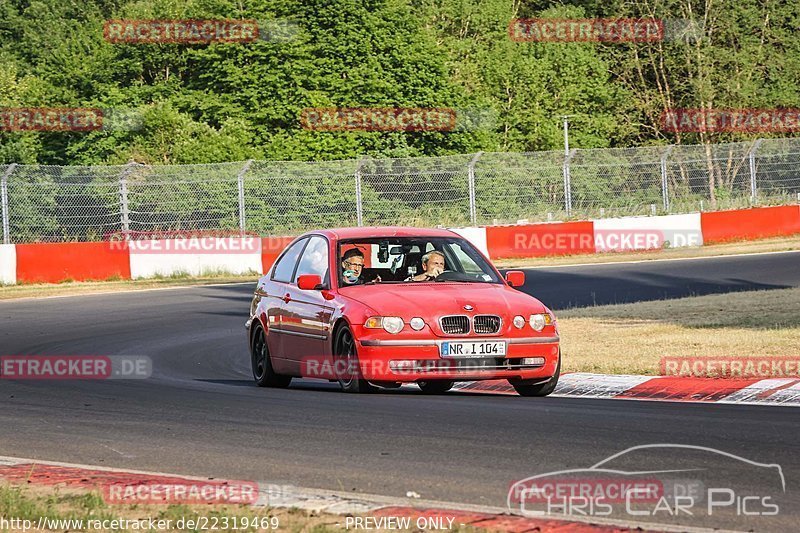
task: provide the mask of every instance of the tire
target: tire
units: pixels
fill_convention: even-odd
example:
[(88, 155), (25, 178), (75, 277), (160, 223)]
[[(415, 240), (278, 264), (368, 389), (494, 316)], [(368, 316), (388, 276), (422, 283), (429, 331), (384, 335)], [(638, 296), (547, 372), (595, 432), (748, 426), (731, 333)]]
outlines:
[(439, 380), (433, 381), (422, 381), (418, 382), (418, 385), (424, 394), (442, 394), (447, 392), (453, 387), (454, 383), (453, 381)]
[(551, 379), (543, 383), (529, 384), (523, 381), (513, 381), (509, 380), (509, 382), (520, 396), (529, 397), (542, 397), (547, 396), (555, 390), (560, 376), (561, 360), (561, 353), (559, 350), (559, 361), (555, 373)]
[(349, 393), (366, 393), (374, 390), (367, 380), (363, 379), (361, 372), (357, 354), (356, 343), (351, 331), (348, 326), (344, 325), (337, 330), (334, 340), (334, 349), (333, 351), (335, 371), (340, 385), (343, 391)]
[(275, 373), (273, 369), (264, 331), (260, 325), (257, 325), (253, 337), (250, 348), (251, 354), (251, 364), (254, 380), (259, 387), (265, 387), (286, 388), (291, 384), (292, 376), (286, 376)]

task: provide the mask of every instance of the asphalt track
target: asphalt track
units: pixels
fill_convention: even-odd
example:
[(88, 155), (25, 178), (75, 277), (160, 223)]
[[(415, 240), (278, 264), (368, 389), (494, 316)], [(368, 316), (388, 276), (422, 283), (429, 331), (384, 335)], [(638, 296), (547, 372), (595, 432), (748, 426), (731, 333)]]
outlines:
[[(0, 455), (222, 477), (399, 496), (413, 490), (428, 499), (503, 506), (509, 486), (521, 478), (554, 470), (587, 467), (631, 446), (655, 443), (676, 443), (712, 447), (758, 462), (782, 465), (787, 492), (778, 496), (782, 508), (778, 517), (740, 517), (734, 513), (674, 520), (660, 513), (658, 522), (774, 531), (793, 529), (800, 518), (800, 456), (800, 411), (794, 408), (554, 398), (543, 399), (462, 394), (433, 397), (403, 390), (362, 396), (341, 394), (331, 383), (300, 381), (287, 390), (258, 389), (252, 384), (243, 326), (252, 288), (249, 283), (184, 289), (0, 302), (0, 355), (148, 355), (155, 364), (151, 380), (42, 382), (0, 380)], [(555, 309), (577, 305), (800, 286), (800, 252), (743, 257), (528, 270), (526, 288)], [(730, 483), (746, 483), (751, 490), (775, 494), (773, 473), (711, 454), (702, 461), (705, 469), (722, 473)], [(676, 468), (681, 454), (654, 454), (647, 459), (648, 468)]]

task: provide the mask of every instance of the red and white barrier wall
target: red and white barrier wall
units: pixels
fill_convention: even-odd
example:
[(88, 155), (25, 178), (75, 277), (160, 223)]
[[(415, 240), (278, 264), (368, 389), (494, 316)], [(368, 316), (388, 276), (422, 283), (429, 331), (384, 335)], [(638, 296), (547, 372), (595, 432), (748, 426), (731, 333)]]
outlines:
[[(800, 205), (650, 217), (630, 217), (602, 219), (586, 221), (457, 228), (453, 230), (468, 239), (492, 259), (584, 254), (612, 251), (628, 251), (668, 247), (697, 246), (712, 243), (800, 234)], [(244, 274), (251, 272), (266, 272), (280, 253), (294, 237), (218, 237), (209, 249), (182, 248), (171, 239), (136, 241), (129, 246), (123, 242), (65, 243), (45, 243), (0, 245), (0, 284), (29, 283), (144, 278), (185, 274), (194, 276), (217, 272)]]
[(12, 285), (16, 283), (16, 247), (13, 245), (0, 244), (0, 284)]
[(487, 254), (493, 259), (585, 254), (614, 251), (628, 251), (695, 246), (737, 240), (747, 240), (800, 234), (800, 205), (785, 206), (661, 216), (609, 218), (586, 221), (497, 226), (477, 228), (464, 228), (456, 230), (480, 247), (485, 241)]
[(224, 238), (212, 239), (212, 250), (199, 253), (191, 250), (175, 249), (174, 243), (169, 240), (153, 240), (131, 241), (129, 254), (130, 260), (130, 276), (135, 279), (182, 274), (197, 276), (217, 272), (224, 272), (232, 274), (246, 274), (250, 272), (261, 272), (262, 268), (261, 239), (256, 237), (247, 238)]

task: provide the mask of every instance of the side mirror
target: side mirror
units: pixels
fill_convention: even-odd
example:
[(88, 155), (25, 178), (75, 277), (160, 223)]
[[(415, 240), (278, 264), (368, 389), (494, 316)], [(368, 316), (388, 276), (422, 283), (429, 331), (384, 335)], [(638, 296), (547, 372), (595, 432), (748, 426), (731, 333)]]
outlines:
[(506, 273), (506, 281), (509, 285), (513, 287), (518, 288), (523, 286), (525, 282), (525, 274), (523, 271), (515, 270), (511, 270)]
[(297, 280), (297, 285), (299, 289), (304, 290), (317, 290), (323, 288), (322, 284), (322, 280), (320, 276), (315, 274), (305, 274), (299, 276)]

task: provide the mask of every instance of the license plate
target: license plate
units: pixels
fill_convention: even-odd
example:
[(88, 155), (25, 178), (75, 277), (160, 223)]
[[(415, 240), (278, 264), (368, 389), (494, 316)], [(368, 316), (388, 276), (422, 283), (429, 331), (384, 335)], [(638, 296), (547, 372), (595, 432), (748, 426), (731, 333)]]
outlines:
[(440, 355), (443, 357), (481, 357), (506, 356), (506, 341), (474, 341), (456, 342), (446, 341), (441, 343), (440, 348)]

